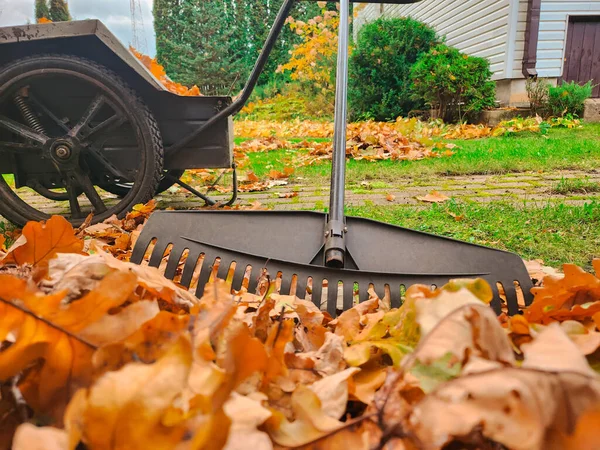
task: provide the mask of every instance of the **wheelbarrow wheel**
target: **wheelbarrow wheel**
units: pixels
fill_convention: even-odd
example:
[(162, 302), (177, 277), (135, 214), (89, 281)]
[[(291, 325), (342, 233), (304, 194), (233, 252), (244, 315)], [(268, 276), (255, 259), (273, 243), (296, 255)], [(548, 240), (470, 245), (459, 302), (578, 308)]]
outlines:
[[(62, 214), (76, 226), (82, 223), (90, 212), (94, 213), (93, 223), (97, 223), (113, 215), (123, 216), (136, 204), (148, 202), (154, 195), (162, 177), (164, 152), (160, 132), (152, 113), (134, 91), (115, 73), (94, 61), (69, 55), (37, 55), (12, 62), (0, 69), (0, 171), (0, 214), (16, 224), (23, 225), (30, 220), (47, 220), (51, 215)], [(101, 188), (116, 184), (125, 184), (129, 187), (120, 199)]]
[[(170, 170), (164, 170), (159, 183), (156, 191), (156, 195), (158, 195), (165, 191), (175, 184), (170, 177), (174, 177), (178, 179), (184, 174), (184, 170), (172, 169)], [(131, 184), (110, 184), (102, 185), (101, 188), (105, 190), (122, 198), (127, 195), (131, 188)]]

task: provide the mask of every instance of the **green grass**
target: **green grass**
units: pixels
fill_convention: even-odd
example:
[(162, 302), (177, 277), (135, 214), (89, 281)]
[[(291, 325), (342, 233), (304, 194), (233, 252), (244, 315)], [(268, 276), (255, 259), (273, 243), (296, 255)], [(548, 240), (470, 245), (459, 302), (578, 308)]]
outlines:
[[(448, 202), (450, 203), (423, 208), (400, 206), (382, 206), (348, 207), (346, 214), (374, 219), (392, 224), (506, 250), (518, 253), (525, 259), (543, 259), (547, 265), (558, 266), (564, 263), (574, 263), (590, 270), (592, 258), (600, 256), (600, 203), (593, 202), (580, 206), (570, 206), (552, 203), (537, 205), (530, 203), (520, 206), (502, 202), (488, 204)], [(450, 213), (461, 218), (457, 220)]]
[(598, 182), (591, 181), (585, 178), (563, 178), (551, 189), (551, 193), (555, 194), (566, 195), (575, 193), (576, 194), (586, 194), (600, 192), (600, 183)]
[[(420, 178), (439, 175), (503, 174), (513, 172), (565, 170), (590, 170), (600, 168), (600, 124), (586, 124), (580, 129), (551, 129), (547, 135), (528, 133), (500, 137), (471, 140), (456, 140), (452, 142), (458, 145), (454, 156), (416, 161), (384, 161), (372, 162), (349, 160), (347, 166), (347, 178), (357, 183), (366, 180), (376, 180), (382, 182), (392, 182), (401, 177)], [(250, 153), (251, 168), (258, 174), (263, 166), (271, 165), (275, 168), (293, 164), (293, 157), (297, 151), (288, 151), (283, 150), (264, 153)], [(315, 184), (324, 183), (329, 176), (331, 164), (327, 161), (319, 164), (298, 168), (296, 175), (314, 180)]]

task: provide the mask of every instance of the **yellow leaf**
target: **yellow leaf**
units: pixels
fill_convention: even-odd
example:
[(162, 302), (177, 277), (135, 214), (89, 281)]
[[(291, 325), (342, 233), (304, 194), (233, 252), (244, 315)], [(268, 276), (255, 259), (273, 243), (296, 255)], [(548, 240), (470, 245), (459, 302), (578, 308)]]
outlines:
[(119, 371), (106, 373), (87, 391), (87, 398), (82, 413), (82, 441), (90, 448), (101, 450), (138, 449), (172, 449), (181, 439), (186, 431), (185, 423), (164, 425), (162, 421), (163, 416), (186, 385), (192, 362), (192, 351), (189, 337), (182, 336), (170, 350), (154, 364), (130, 363)]

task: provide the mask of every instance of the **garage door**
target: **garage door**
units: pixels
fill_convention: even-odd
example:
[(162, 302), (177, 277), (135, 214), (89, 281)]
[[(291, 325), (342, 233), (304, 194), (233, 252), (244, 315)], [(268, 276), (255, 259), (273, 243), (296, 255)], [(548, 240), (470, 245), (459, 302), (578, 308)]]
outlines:
[(563, 74), (562, 78), (566, 81), (575, 81), (581, 83), (585, 83), (590, 80), (596, 85), (593, 92), (593, 97), (600, 97), (600, 16), (582, 17), (571, 18), (568, 25), (567, 44), (565, 55), (565, 60)]

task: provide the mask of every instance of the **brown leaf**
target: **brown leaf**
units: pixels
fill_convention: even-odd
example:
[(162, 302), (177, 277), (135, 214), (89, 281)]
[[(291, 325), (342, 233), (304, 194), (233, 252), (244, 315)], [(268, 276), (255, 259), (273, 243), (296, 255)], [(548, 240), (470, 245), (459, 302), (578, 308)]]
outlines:
[(181, 337), (169, 351), (154, 364), (130, 363), (121, 370), (103, 375), (87, 392), (86, 404), (82, 411), (81, 430), (82, 440), (89, 448), (139, 448), (170, 449), (181, 440), (186, 430), (184, 423), (164, 424), (163, 417), (186, 384), (192, 361), (192, 354), (189, 339)]
[(230, 432), (224, 450), (244, 450), (248, 449), (259, 450), (271, 450), (273, 446), (268, 434), (257, 429), (261, 425), (272, 416), (272, 413), (261, 405), (260, 401), (239, 395), (234, 393), (230, 399), (224, 404), (224, 412), (230, 418), (231, 422)]
[(443, 203), (451, 199), (447, 196), (437, 191), (433, 191), (428, 194), (424, 196), (420, 196), (416, 197), (419, 201), (431, 203)]
[(14, 264), (18, 265), (31, 264), (42, 268), (47, 265), (49, 260), (56, 256), (59, 253), (80, 253), (83, 249), (84, 242), (77, 238), (74, 230), (70, 223), (62, 216), (53, 216), (46, 222), (28, 222), (24, 228), (22, 235), (9, 250), (8, 255), (2, 260), (2, 264)]
[(274, 442), (284, 447), (296, 447), (304, 445), (323, 437), (337, 429), (342, 427), (342, 423), (328, 416), (322, 411), (320, 401), (316, 394), (304, 386), (300, 385), (292, 395), (292, 407), (296, 418), (292, 423), (287, 420), (279, 413), (274, 413), (273, 417), (268, 420), (265, 425), (267, 431)]
[(335, 419), (341, 419), (346, 410), (348, 399), (348, 379), (361, 370), (357, 368), (350, 368), (323, 378), (309, 386), (310, 390), (314, 392), (318, 397), (321, 403), (322, 411), (329, 416)]
[(13, 341), (12, 345), (0, 352), (0, 380), (8, 380), (30, 367), (36, 369), (27, 371), (19, 386), (28, 404), (37, 411), (51, 416), (60, 423), (64, 409), (70, 397), (78, 388), (86, 386), (90, 383), (92, 375), (91, 359), (95, 347), (67, 332), (0, 298), (0, 341)]

